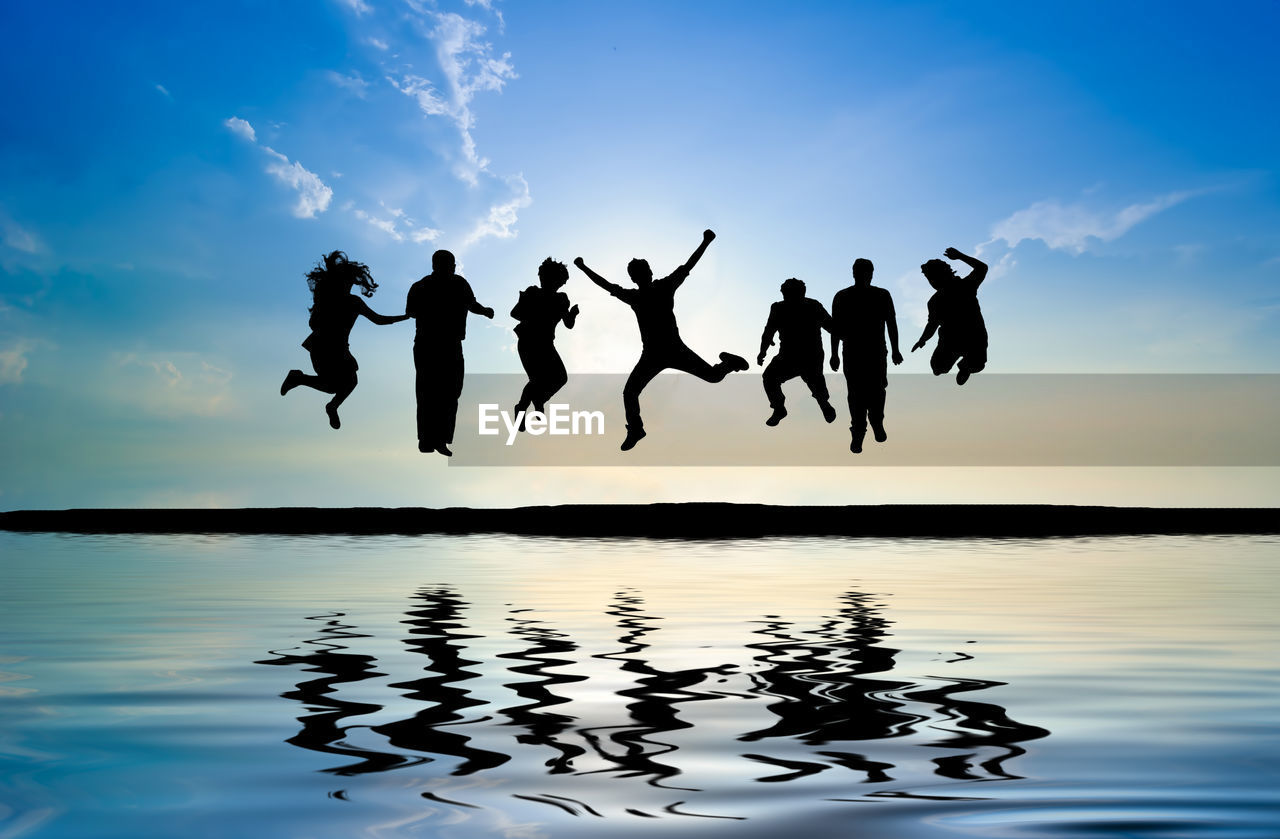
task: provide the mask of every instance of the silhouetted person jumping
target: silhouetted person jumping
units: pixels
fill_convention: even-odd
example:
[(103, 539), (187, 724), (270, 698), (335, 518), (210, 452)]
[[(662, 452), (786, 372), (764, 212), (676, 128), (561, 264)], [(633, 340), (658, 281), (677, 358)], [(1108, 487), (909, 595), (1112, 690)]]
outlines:
[(710, 230), (705, 230), (701, 243), (686, 262), (667, 277), (655, 280), (649, 264), (644, 259), (632, 259), (627, 270), (637, 288), (624, 288), (608, 281), (588, 268), (580, 256), (574, 262), (593, 282), (632, 307), (636, 317), (642, 341), (642, 354), (624, 386), (623, 397), (628, 433), (620, 448), (624, 451), (630, 450), (645, 434), (639, 408), (639, 396), (647, 384), (664, 369), (678, 369), (709, 382), (720, 382), (730, 372), (749, 369), (749, 365), (742, 357), (726, 352), (720, 353), (720, 363), (712, 366), (685, 345), (679, 334), (674, 313), (674, 293), (686, 279), (716, 235)]
[(375, 324), (384, 325), (406, 320), (410, 315), (384, 316), (372, 311), (361, 298), (351, 293), (353, 286), (359, 286), (363, 295), (370, 298), (377, 287), (367, 265), (349, 260), (343, 251), (333, 251), (324, 257), (307, 275), (308, 286), (313, 295), (313, 305), (310, 311), (309, 325), (312, 331), (301, 346), (309, 351), (315, 375), (308, 375), (297, 369), (290, 369), (279, 390), (282, 396), (297, 386), (306, 386), (335, 396), (324, 406), (332, 429), (340, 428), (338, 408), (356, 387), (358, 365), (349, 348), (349, 335), (358, 316), (363, 315)]
[(831, 356), (830, 363), (833, 371), (839, 371), (839, 344), (844, 341), (844, 371), (850, 415), (851, 452), (860, 453), (869, 421), (877, 442), (885, 442), (884, 415), (887, 384), (887, 368), (885, 334), (887, 330), (894, 365), (902, 364), (903, 358), (899, 350), (896, 317), (892, 297), (888, 290), (870, 285), (875, 267), (869, 259), (859, 258), (852, 265), (854, 284), (836, 293), (832, 305)]
[[(579, 310), (578, 305), (570, 305), (569, 296), (558, 290), (567, 283), (569, 275), (565, 265), (548, 257), (538, 268), (539, 285), (526, 288), (520, 295), (510, 315), (516, 320), (517, 350), (529, 380), (515, 407), (517, 416), (531, 406), (537, 411), (545, 414), (545, 403), (568, 381), (565, 366), (554, 345), (555, 330), (562, 321), (567, 328), (573, 329)], [(520, 428), (524, 425), (521, 417)]]
[(987, 359), (988, 336), (976, 292), (988, 273), (988, 265), (951, 247), (943, 253), (947, 258), (964, 262), (973, 269), (966, 277), (960, 278), (948, 263), (939, 259), (932, 259), (921, 265), (922, 272), (935, 291), (928, 302), (928, 322), (920, 338), (912, 348), (912, 352), (924, 346), (937, 330), (938, 342), (930, 362), (934, 375), (946, 374), (958, 362), (957, 385), (963, 385), (971, 375), (984, 369)]
[(797, 376), (801, 377), (821, 409), (825, 420), (829, 423), (835, 420), (836, 411), (830, 403), (823, 370), (822, 329), (832, 330), (831, 317), (821, 303), (805, 296), (806, 284), (795, 278), (789, 278), (780, 285), (784, 300), (772, 304), (761, 342), (757, 363), (762, 365), (776, 333), (780, 340), (779, 352), (763, 372), (763, 386), (773, 410), (765, 425), (776, 426), (787, 414), (782, 384)]
[(463, 387), (464, 369), (462, 342), (465, 338), (467, 312), (494, 318), (494, 310), (478, 303), (468, 282), (455, 273), (456, 260), (450, 251), (438, 250), (432, 256), (432, 272), (412, 285), (407, 296), (406, 313), (417, 320), (413, 353), (416, 373), (417, 429), (420, 452), (437, 452), (446, 456), (453, 455), (448, 446), (453, 440), (458, 402)]

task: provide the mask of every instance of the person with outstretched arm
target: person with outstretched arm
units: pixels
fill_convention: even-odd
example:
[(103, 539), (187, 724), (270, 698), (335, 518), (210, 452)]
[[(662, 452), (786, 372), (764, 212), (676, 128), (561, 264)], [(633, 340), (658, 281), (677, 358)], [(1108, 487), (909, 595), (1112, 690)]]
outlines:
[(310, 312), (309, 325), (312, 331), (301, 345), (309, 351), (315, 375), (304, 374), (300, 369), (290, 369), (279, 390), (282, 396), (298, 386), (305, 386), (334, 396), (325, 406), (330, 426), (337, 430), (341, 425), (338, 408), (357, 386), (358, 365), (349, 348), (349, 335), (358, 317), (363, 316), (376, 325), (387, 325), (407, 320), (408, 314), (394, 316), (382, 315), (372, 310), (362, 299), (351, 292), (357, 285), (365, 297), (371, 297), (377, 287), (366, 264), (349, 260), (343, 251), (333, 251), (325, 256), (307, 275), (308, 285), (313, 295), (313, 306)]
[(731, 372), (749, 369), (749, 364), (740, 356), (726, 352), (720, 353), (720, 362), (713, 366), (686, 346), (679, 333), (674, 312), (674, 295), (716, 236), (711, 230), (705, 230), (701, 242), (687, 261), (668, 276), (656, 280), (646, 259), (632, 259), (626, 270), (636, 287), (628, 288), (615, 284), (588, 268), (580, 256), (573, 263), (596, 284), (632, 308), (637, 320), (642, 342), (642, 352), (624, 387), (623, 398), (628, 431), (620, 450), (629, 451), (646, 435), (639, 407), (639, 395), (651, 380), (665, 369), (681, 370), (708, 382), (720, 382)]
[(987, 361), (988, 336), (976, 293), (988, 273), (988, 266), (980, 260), (949, 246), (944, 253), (947, 259), (961, 261), (972, 268), (966, 277), (959, 277), (949, 263), (939, 259), (932, 259), (921, 265), (922, 272), (935, 291), (928, 302), (928, 323), (911, 352), (921, 349), (937, 332), (938, 342), (930, 362), (934, 375), (943, 375), (958, 364), (956, 383), (963, 386), (971, 375), (984, 369)]
[(493, 319), (494, 310), (479, 303), (466, 279), (456, 274), (456, 259), (448, 250), (437, 250), (432, 256), (432, 272), (414, 283), (409, 290), (406, 303), (406, 312), (417, 321), (413, 350), (416, 375), (417, 429), (420, 452), (453, 456), (449, 446), (453, 440), (459, 398), (462, 392), (465, 370), (462, 343), (466, 335), (466, 320), (469, 313)]

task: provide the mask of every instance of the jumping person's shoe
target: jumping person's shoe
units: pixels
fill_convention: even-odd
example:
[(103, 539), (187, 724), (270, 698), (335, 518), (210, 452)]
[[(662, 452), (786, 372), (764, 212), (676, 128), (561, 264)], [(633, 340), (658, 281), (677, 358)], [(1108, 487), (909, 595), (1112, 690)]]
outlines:
[(958, 385), (964, 385), (971, 375), (968, 369), (961, 367), (957, 374), (956, 381)]
[(743, 357), (727, 352), (722, 352), (719, 356), (721, 362), (727, 365), (731, 371), (743, 371), (751, 369), (749, 364)]
[(837, 414), (835, 409), (829, 401), (824, 400), (819, 403), (824, 419), (827, 423), (832, 423), (836, 418)]
[(851, 429), (851, 434), (850, 451), (853, 453), (861, 453), (863, 441), (865, 434), (865, 430), (861, 431)]
[(882, 422), (880, 423), (872, 423), (871, 426), (875, 441), (879, 443), (884, 443), (887, 439), (887, 435)]
[(331, 428), (338, 429), (342, 426), (337, 412), (337, 408), (330, 404), (326, 404), (325, 409), (328, 416)]
[(450, 458), (453, 454), (451, 450), (444, 443), (440, 443), (435, 446), (434, 451)]
[(646, 436), (644, 429), (639, 427), (633, 428), (627, 425), (627, 435), (620, 447), (621, 451), (629, 451), (636, 445), (639, 440)]
[(527, 414), (527, 408), (522, 408), (518, 403), (515, 407), (516, 414), (519, 418), (516, 431), (521, 432), (526, 432), (525, 422)]
[(774, 427), (778, 425), (782, 419), (786, 417), (789, 412), (782, 406), (777, 406), (773, 411), (770, 417), (765, 422), (766, 426)]
[(280, 388), (280, 394), (283, 396), (302, 382), (300, 381), (304, 374), (301, 370), (292, 369), (287, 374)]
[(419, 441), (418, 448), (419, 452), (424, 453), (435, 453), (435, 445), (429, 442)]

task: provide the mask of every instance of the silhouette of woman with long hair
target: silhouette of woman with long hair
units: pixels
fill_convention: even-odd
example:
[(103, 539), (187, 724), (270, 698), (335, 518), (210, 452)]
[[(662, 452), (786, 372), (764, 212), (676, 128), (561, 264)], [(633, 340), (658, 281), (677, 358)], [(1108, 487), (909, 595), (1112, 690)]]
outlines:
[[(558, 290), (568, 282), (569, 274), (565, 265), (548, 257), (538, 268), (539, 285), (526, 288), (520, 295), (510, 315), (516, 319), (517, 350), (529, 380), (515, 408), (517, 416), (531, 406), (545, 415), (545, 403), (568, 382), (566, 369), (553, 343), (556, 328), (562, 321), (569, 330), (574, 327), (579, 310), (577, 304), (570, 306), (568, 295)], [(523, 416), (519, 421), (523, 428)]]
[(301, 346), (309, 351), (315, 375), (308, 375), (297, 369), (290, 370), (280, 388), (281, 396), (298, 386), (306, 386), (334, 396), (325, 406), (331, 428), (341, 428), (337, 409), (356, 387), (358, 365), (349, 348), (349, 336), (358, 316), (363, 315), (375, 324), (384, 325), (406, 320), (409, 315), (387, 316), (376, 313), (358, 296), (350, 292), (357, 285), (365, 297), (371, 297), (377, 287), (367, 266), (363, 263), (351, 261), (343, 251), (333, 251), (324, 257), (307, 275), (307, 284), (313, 295), (313, 305), (310, 311), (309, 325), (312, 331)]

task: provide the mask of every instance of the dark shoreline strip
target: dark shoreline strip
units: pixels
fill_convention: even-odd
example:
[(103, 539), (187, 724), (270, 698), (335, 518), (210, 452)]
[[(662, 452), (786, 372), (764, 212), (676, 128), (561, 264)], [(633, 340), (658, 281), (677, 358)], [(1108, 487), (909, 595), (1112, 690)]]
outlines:
[(1182, 535), (1243, 534), (1280, 534), (1280, 511), (1275, 508), (1139, 508), (1039, 505), (945, 505), (789, 506), (719, 503), (649, 504), (645, 505), (567, 505), (504, 509), (352, 508), (136, 509), (27, 510), (0, 513), (0, 530), (78, 533), (169, 533), (302, 535), (337, 534), (395, 535), (496, 533), (574, 538), (753, 538), (778, 536), (973, 537), (1034, 538), (1103, 535), (1177, 534)]

